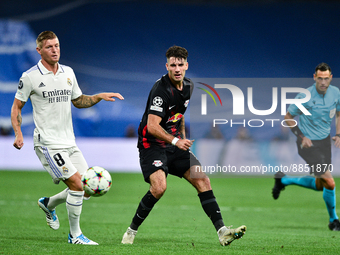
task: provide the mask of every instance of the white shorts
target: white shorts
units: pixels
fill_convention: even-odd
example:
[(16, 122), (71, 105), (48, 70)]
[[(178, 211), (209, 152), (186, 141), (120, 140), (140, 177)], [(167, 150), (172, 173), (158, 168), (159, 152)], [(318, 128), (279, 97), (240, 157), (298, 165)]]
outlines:
[(88, 165), (82, 153), (77, 146), (69, 148), (63, 149), (52, 149), (48, 147), (42, 146), (36, 146), (35, 151), (43, 166), (48, 172), (51, 176), (55, 184), (59, 184), (60, 180), (65, 180), (69, 178), (73, 175), (78, 171), (82, 175), (87, 171)]

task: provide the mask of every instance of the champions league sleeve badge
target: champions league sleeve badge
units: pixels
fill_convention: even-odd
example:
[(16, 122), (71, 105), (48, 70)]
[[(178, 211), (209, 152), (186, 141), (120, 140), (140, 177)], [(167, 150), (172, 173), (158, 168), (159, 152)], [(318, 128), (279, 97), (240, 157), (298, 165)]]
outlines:
[(18, 89), (22, 89), (23, 88), (23, 84), (22, 80), (20, 80), (18, 85)]
[(155, 111), (162, 112), (163, 112), (163, 108), (161, 107), (163, 103), (163, 99), (161, 97), (157, 96), (153, 99), (153, 105), (150, 106), (150, 109)]

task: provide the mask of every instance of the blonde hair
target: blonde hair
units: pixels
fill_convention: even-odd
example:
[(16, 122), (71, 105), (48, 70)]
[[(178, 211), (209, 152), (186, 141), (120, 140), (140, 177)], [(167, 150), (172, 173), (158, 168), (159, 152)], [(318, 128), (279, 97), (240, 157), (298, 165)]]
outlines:
[(39, 49), (41, 49), (44, 41), (47, 40), (57, 38), (56, 34), (54, 32), (50, 31), (43, 31), (45, 32), (41, 32), (38, 36), (36, 40), (36, 44)]

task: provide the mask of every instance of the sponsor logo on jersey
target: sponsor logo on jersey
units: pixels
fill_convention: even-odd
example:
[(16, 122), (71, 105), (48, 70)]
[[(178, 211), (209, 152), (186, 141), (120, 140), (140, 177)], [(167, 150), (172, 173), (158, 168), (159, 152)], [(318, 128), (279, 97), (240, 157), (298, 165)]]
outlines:
[(54, 89), (56, 90), (48, 91), (43, 91), (42, 94), (44, 98), (52, 97), (56, 96), (67, 95), (71, 95), (72, 91), (70, 90), (62, 89), (64, 90), (60, 90)]
[(45, 87), (46, 85), (42, 82), (41, 82), (38, 87), (41, 88), (41, 87)]
[(20, 80), (18, 85), (18, 89), (22, 89), (23, 88), (23, 84), (22, 80)]
[(184, 106), (187, 107), (189, 103), (189, 99), (185, 101)]
[(67, 78), (67, 84), (70, 86), (72, 86), (72, 83), (70, 78)]
[(42, 96), (50, 103), (57, 103), (68, 102), (70, 101), (70, 97), (73, 91), (65, 89), (61, 90), (54, 89), (56, 90), (46, 91), (42, 91)]
[(163, 165), (164, 164), (160, 161), (162, 160), (153, 160), (155, 161), (151, 164), (157, 167), (159, 167)]
[(184, 115), (180, 113), (176, 113), (176, 114), (170, 117), (167, 122), (176, 122), (182, 118), (183, 116)]

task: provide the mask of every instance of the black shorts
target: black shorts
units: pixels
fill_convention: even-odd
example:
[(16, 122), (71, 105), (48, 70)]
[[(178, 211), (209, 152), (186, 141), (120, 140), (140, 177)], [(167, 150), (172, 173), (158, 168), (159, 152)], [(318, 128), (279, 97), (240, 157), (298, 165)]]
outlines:
[(147, 183), (150, 183), (149, 176), (153, 173), (160, 169), (161, 169), (165, 172), (166, 176), (169, 174), (177, 176), (182, 178), (185, 172), (192, 166), (197, 165), (201, 165), (199, 161), (196, 157), (190, 150), (184, 151), (176, 147), (174, 150), (169, 150), (161, 148), (155, 147), (157, 148), (139, 149), (140, 164), (144, 178)]
[(316, 175), (314, 176), (319, 176), (326, 172), (329, 168), (331, 164), (331, 140), (329, 135), (328, 137), (322, 140), (312, 140), (313, 146), (309, 148), (301, 148), (301, 142), (299, 138), (297, 142), (298, 151), (299, 155), (303, 158), (310, 167), (310, 173)]

